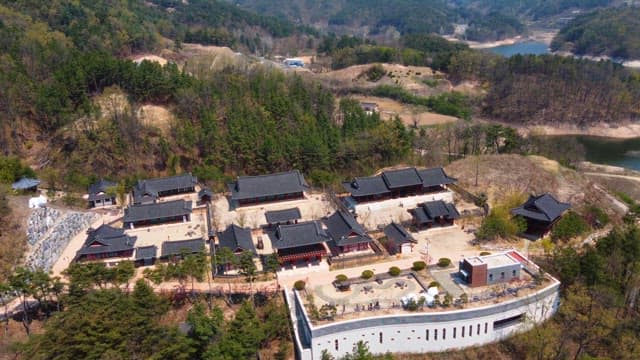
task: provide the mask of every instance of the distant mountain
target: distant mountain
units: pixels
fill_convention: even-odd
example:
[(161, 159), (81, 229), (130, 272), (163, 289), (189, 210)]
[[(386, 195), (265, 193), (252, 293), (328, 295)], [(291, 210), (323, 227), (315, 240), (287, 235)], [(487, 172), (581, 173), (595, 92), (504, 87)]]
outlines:
[(620, 7), (600, 10), (576, 17), (556, 35), (551, 44), (551, 50), (569, 51), (578, 55), (607, 56), (622, 59), (640, 59), (640, 8), (634, 7)]

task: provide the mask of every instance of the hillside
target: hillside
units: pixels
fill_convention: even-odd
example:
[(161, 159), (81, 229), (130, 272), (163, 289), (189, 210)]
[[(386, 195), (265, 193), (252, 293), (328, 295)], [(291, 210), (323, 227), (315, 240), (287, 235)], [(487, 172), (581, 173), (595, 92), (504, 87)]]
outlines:
[(636, 30), (640, 28), (640, 8), (636, 7), (619, 7), (621, 8), (604, 9), (576, 17), (560, 30), (551, 43), (551, 49), (555, 51), (567, 51), (578, 55), (603, 56), (624, 60), (635, 59), (640, 59), (640, 33)]

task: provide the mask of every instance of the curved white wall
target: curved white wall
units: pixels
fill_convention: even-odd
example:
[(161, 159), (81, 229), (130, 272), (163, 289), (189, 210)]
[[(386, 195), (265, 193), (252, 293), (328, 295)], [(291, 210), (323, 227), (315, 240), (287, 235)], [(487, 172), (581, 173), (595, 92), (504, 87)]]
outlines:
[[(526, 297), (505, 301), (494, 305), (477, 308), (434, 313), (409, 313), (390, 316), (380, 316), (348, 321), (337, 322), (321, 326), (312, 326), (309, 322), (297, 292), (286, 297), (291, 300), (298, 358), (305, 360), (320, 359), (324, 349), (336, 358), (340, 358), (352, 350), (357, 341), (365, 341), (373, 354), (380, 354), (390, 352), (417, 353), (436, 352), (490, 343), (506, 338), (517, 332), (526, 330), (534, 325), (547, 319), (557, 311), (559, 304), (559, 282), (555, 283)], [(494, 322), (522, 315), (524, 320), (504, 327), (494, 328)]]

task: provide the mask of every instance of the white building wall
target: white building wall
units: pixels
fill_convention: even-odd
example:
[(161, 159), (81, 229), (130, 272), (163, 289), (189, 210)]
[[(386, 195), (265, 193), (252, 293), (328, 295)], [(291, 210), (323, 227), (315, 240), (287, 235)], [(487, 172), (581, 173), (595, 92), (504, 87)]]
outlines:
[(450, 190), (437, 193), (418, 195), (380, 201), (370, 202), (355, 205), (355, 213), (358, 217), (359, 221), (363, 222), (366, 227), (371, 229), (379, 225), (386, 225), (394, 221), (398, 222), (410, 219), (412, 217), (407, 211), (416, 207), (420, 203), (441, 200), (448, 203), (453, 203), (453, 194)]
[[(531, 328), (534, 324), (546, 320), (557, 311), (559, 304), (559, 284), (555, 284), (525, 298), (520, 298), (487, 307), (432, 313), (409, 313), (393, 316), (385, 316), (366, 319), (369, 324), (363, 319), (336, 323), (312, 328), (310, 342), (311, 350), (304, 359), (320, 359), (324, 349), (336, 358), (342, 357), (353, 350), (358, 341), (364, 341), (373, 354), (382, 354), (388, 352), (416, 353), (437, 352), (485, 344), (501, 340), (514, 334)], [(516, 316), (524, 313), (524, 321), (494, 330), (494, 322)], [(339, 325), (339, 331), (334, 332), (330, 329)], [(382, 333), (382, 343), (380, 338)]]

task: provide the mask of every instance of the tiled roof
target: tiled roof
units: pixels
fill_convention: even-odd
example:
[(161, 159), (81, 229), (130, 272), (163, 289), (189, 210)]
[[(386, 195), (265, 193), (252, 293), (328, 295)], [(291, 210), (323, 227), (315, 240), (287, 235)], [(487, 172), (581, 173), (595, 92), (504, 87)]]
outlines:
[(16, 182), (12, 183), (12, 188), (15, 190), (23, 190), (32, 188), (37, 186), (40, 184), (40, 180), (36, 179), (28, 178), (22, 178)]
[(407, 168), (403, 169), (384, 171), (381, 175), (385, 183), (389, 189), (393, 189), (412, 186), (417, 186), (422, 185), (422, 181), (423, 182), (415, 168)]
[(398, 246), (408, 242), (416, 242), (416, 240), (400, 225), (394, 222), (386, 226), (383, 231), (387, 238), (392, 241)]
[(456, 219), (460, 217), (460, 215), (458, 211), (453, 204), (447, 203), (441, 200), (429, 202), (419, 204), (417, 208), (410, 210), (413, 215), (418, 223), (422, 224), (427, 223), (432, 223), (436, 218), (441, 217), (447, 219)]
[(279, 225), (275, 232), (271, 233), (272, 247), (275, 249), (284, 249), (304, 246), (322, 243), (329, 240), (328, 236), (317, 221), (309, 221), (296, 224), (286, 225)]
[(548, 193), (537, 196), (530, 196), (528, 200), (523, 205), (511, 210), (512, 214), (519, 215), (524, 217), (547, 222), (553, 222), (558, 218), (567, 210), (572, 206), (567, 203), (560, 202)]
[(205, 244), (203, 239), (189, 239), (191, 240), (170, 241), (166, 241), (162, 243), (161, 253), (161, 257), (166, 257), (176, 255), (180, 255), (184, 252), (188, 253), (196, 253), (204, 250), (204, 246)]
[(112, 181), (101, 179), (101, 180), (89, 186), (88, 192), (89, 198), (88, 196), (88, 201), (92, 201), (104, 198), (105, 196), (101, 193), (106, 193), (108, 189), (117, 186), (117, 183)]
[(136, 241), (138, 237), (126, 235), (123, 229), (119, 228), (115, 228), (105, 224), (94, 230), (89, 229), (87, 238), (81, 248), (77, 252), (76, 256), (98, 254), (113, 252), (118, 252), (133, 249)]
[(157, 258), (157, 248), (154, 244), (150, 246), (138, 247), (136, 248), (135, 259), (136, 260), (154, 259)]
[(301, 214), (299, 208), (292, 208), (288, 209), (271, 211), (265, 211), (265, 217), (268, 223), (270, 224), (283, 223), (289, 221), (297, 220), (301, 219)]
[(238, 177), (237, 181), (228, 185), (231, 192), (231, 200), (239, 200), (281, 195), (303, 192), (308, 188), (303, 176), (297, 169), (292, 171), (255, 176), (242, 176)]
[(235, 252), (238, 250), (246, 251), (250, 251), (257, 255), (255, 247), (253, 243), (251, 234), (251, 230), (247, 228), (243, 228), (234, 224), (232, 224), (223, 231), (217, 233), (218, 240), (219, 246), (224, 248), (228, 248)]
[(334, 241), (336, 245), (343, 246), (360, 243), (371, 242), (372, 240), (368, 235), (365, 230), (355, 219), (350, 213), (346, 213), (342, 211), (336, 211), (334, 214), (324, 219), (324, 224), (326, 225), (328, 234)]
[(123, 221), (126, 223), (174, 217), (191, 214), (192, 210), (192, 202), (183, 200), (177, 200), (165, 202), (142, 205), (136, 205), (128, 207), (125, 211)]
[(195, 187), (198, 179), (190, 174), (184, 174), (168, 177), (140, 180), (139, 180), (133, 189), (134, 199), (135, 202), (139, 202), (144, 196), (157, 197), (160, 192), (165, 192), (174, 190)]
[(456, 183), (457, 179), (447, 176), (442, 167), (436, 168), (417, 170), (416, 168), (409, 168), (386, 171), (380, 175), (368, 177), (356, 177), (353, 181), (343, 183), (343, 187), (354, 196), (363, 196), (378, 195), (388, 193), (394, 189), (416, 186), (421, 184), (426, 187)]

